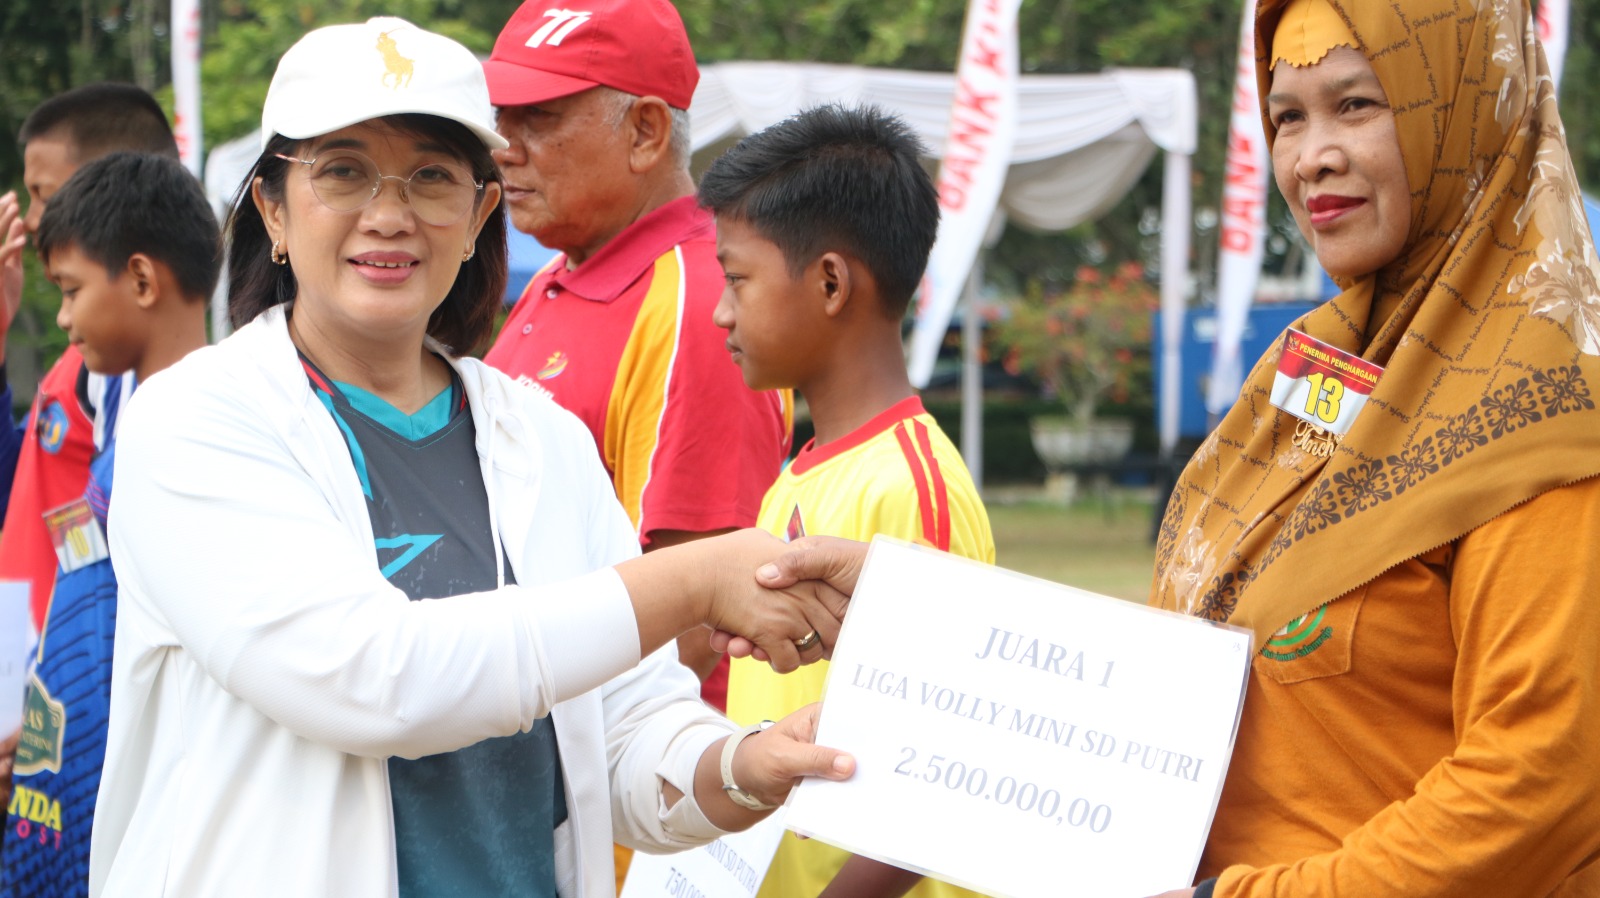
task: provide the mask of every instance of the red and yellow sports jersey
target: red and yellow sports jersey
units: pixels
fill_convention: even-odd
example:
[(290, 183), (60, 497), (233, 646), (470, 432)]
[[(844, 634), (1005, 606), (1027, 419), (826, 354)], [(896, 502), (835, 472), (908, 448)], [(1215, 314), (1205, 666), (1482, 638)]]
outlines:
[[(987, 513), (958, 452), (915, 396), (899, 402), (847, 436), (819, 447), (808, 444), (766, 494), (758, 526), (788, 540), (807, 535), (824, 535), (866, 540), (883, 533), (989, 563), (995, 560), (995, 547)], [(775, 674), (765, 662), (736, 658), (731, 666), (727, 709), (729, 717), (743, 725), (781, 717), (821, 698), (829, 665), (819, 661), (786, 675)], [(822, 843), (785, 835), (758, 898), (813, 898), (832, 880), (849, 853)], [(907, 894), (921, 898), (950, 898), (974, 894), (928, 879)]]
[(525, 384), (546, 392), (588, 425), (618, 494), (644, 544), (655, 530), (708, 531), (753, 525), (764, 493), (777, 474), (790, 446), (792, 405), (789, 393), (749, 391), (725, 348), (726, 335), (711, 319), (723, 287), (723, 273), (716, 259), (714, 219), (687, 196), (658, 208), (631, 225), (576, 269), (567, 270), (562, 256), (533, 279), (484, 360)]
[[(690, 196), (663, 205), (630, 225), (577, 268), (568, 270), (561, 255), (533, 278), (484, 361), (577, 414), (590, 429), (618, 496), (645, 545), (654, 531), (706, 532), (754, 525), (761, 501), (788, 454), (792, 432), (792, 394), (788, 391), (752, 392), (725, 348), (726, 335), (711, 319), (725, 283), (716, 255), (714, 218)], [(703, 684), (703, 698), (720, 709), (725, 695), (727, 666), (724, 661)]]

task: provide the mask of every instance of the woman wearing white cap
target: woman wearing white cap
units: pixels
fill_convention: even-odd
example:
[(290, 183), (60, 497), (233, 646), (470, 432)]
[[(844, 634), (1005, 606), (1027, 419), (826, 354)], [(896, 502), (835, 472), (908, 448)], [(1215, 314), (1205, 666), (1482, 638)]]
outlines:
[(737, 534), (643, 557), (582, 425), (534, 392), (461, 355), (487, 338), (507, 275), (505, 234), (488, 99), (479, 63), (460, 45), (394, 18), (312, 31), (283, 56), (263, 107), (263, 152), (242, 189), (229, 224), (232, 338), (151, 379), (124, 415), (110, 540), (122, 582), (107, 755), (93, 836), (91, 895), (121, 896), (608, 895), (612, 890), (611, 841), (670, 851), (752, 824), (803, 775), (848, 776), (851, 759), (809, 744), (814, 720), (803, 712), (750, 739), (698, 701), (696, 679), (676, 661), (671, 639), (702, 624), (750, 638), (783, 670), (821, 657), (843, 607), (814, 588), (761, 594), (752, 573), (782, 546), (756, 534)]

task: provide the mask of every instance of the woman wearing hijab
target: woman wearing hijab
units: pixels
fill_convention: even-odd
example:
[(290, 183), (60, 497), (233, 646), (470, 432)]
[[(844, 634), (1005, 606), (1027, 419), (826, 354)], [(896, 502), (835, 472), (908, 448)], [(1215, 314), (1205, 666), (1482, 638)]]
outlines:
[(506, 239), (491, 112), (480, 64), (463, 46), (394, 18), (314, 30), (282, 57), (263, 108), (263, 149), (230, 216), (230, 304), (238, 333), (150, 379), (123, 415), (109, 543), (121, 582), (107, 754), (92, 839), (91, 896), (604, 896), (612, 893), (612, 840), (654, 851), (678, 850), (751, 825), (804, 775), (847, 776), (851, 759), (809, 743), (815, 716), (802, 711), (762, 732), (737, 729), (698, 700), (698, 680), (677, 662), (672, 639), (701, 624), (756, 640), (782, 670), (820, 658), (843, 610), (812, 591), (762, 595), (752, 573), (783, 546), (748, 532), (637, 558), (637, 542), (580, 421), (464, 354), (488, 337), (506, 278)]
[(1288, 351), (1271, 352), (1254, 370), (1236, 405), (1186, 468), (1160, 533), (1152, 605), (1254, 629), (1257, 648), (1233, 758), (1201, 866), (1199, 896), (1600, 896), (1600, 565), (1600, 265), (1583, 216), (1550, 78), (1524, 3), (1416, 0), (1391, 4), (1322, 0), (1263, 0), (1257, 14), (1258, 77), (1277, 184), (1318, 258), (1344, 291), (1297, 322), (1294, 355), (1357, 358), (1338, 371), (1382, 369), (1366, 402), (1341, 435), (1327, 402), (1350, 401), (1360, 390), (1328, 389), (1326, 379), (1356, 379), (1322, 367), (1319, 388), (1289, 402), (1273, 388), (1299, 375)]
[[(1160, 534), (1151, 605), (1253, 629), (1257, 642), (1235, 747), (1200, 869), (1201, 883), (1158, 898), (1357, 896), (1364, 898), (1574, 898), (1600, 895), (1600, 355), (1600, 265), (1583, 214), (1550, 78), (1525, 4), (1508, 0), (1411, 0), (1386, 4), (1342, 0), (1262, 0), (1256, 16), (1257, 71), (1276, 180), (1303, 233), (1344, 292), (1293, 325), (1301, 333), (1259, 362), (1227, 417), (1195, 455), (1174, 493)], [(866, 552), (860, 544), (824, 540), (780, 559), (774, 584), (809, 576), (852, 590)]]

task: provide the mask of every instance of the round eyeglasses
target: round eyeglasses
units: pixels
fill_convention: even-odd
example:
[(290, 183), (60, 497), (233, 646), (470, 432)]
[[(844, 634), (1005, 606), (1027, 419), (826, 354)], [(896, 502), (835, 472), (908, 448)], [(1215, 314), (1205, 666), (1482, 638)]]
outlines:
[(484, 182), (473, 179), (467, 166), (449, 162), (434, 162), (421, 165), (407, 178), (383, 174), (374, 161), (362, 153), (348, 149), (327, 150), (310, 160), (274, 153), (277, 158), (306, 166), (313, 192), (326, 207), (337, 212), (352, 212), (365, 207), (379, 194), (385, 180), (397, 180), (401, 198), (408, 202), (419, 219), (430, 225), (441, 226), (457, 223), (473, 207), (484, 187)]

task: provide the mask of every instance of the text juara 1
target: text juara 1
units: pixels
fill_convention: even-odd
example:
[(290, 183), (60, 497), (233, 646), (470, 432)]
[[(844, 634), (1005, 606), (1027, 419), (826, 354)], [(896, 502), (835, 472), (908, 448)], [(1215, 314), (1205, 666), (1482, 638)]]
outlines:
[(1082, 650), (1074, 652), (1062, 645), (991, 626), (987, 639), (981, 649), (973, 654), (976, 659), (1013, 663), (1065, 678), (1110, 688), (1115, 660), (1106, 660), (1103, 665), (1094, 665), (1086, 681), (1085, 668), (1089, 664)]

